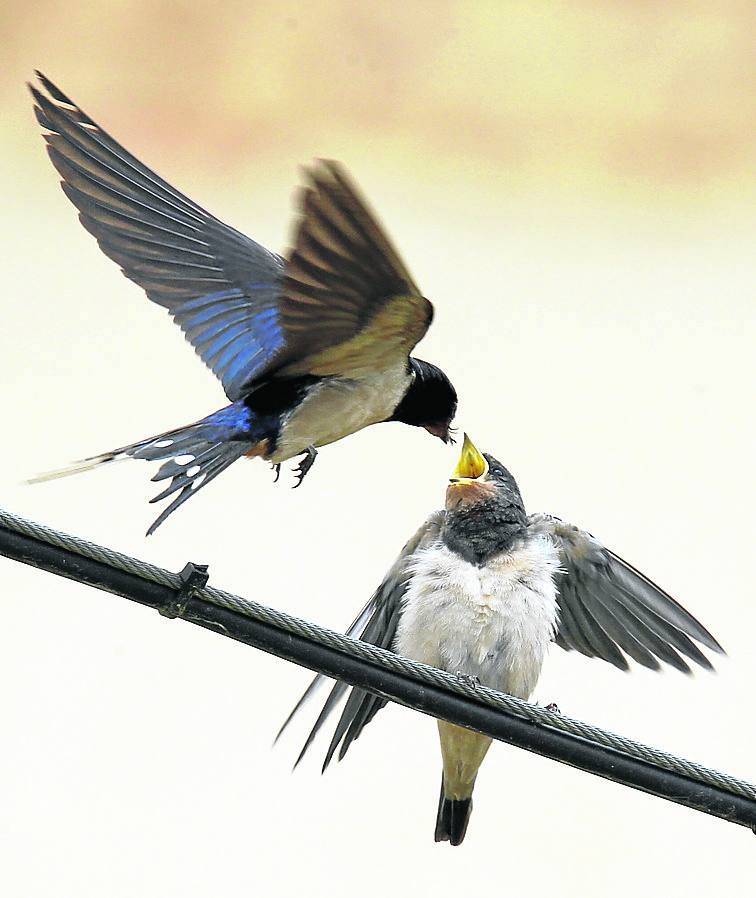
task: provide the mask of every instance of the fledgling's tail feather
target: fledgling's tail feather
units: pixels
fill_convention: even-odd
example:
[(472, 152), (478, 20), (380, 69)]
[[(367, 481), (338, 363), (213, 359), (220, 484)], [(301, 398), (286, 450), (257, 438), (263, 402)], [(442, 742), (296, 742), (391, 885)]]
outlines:
[(212, 414), (196, 423), (169, 431), (105, 453), (75, 462), (67, 467), (41, 474), (29, 479), (27, 483), (37, 483), (94, 469), (101, 465), (128, 458), (165, 462), (151, 479), (156, 482), (171, 478), (169, 485), (150, 501), (158, 502), (178, 492), (178, 496), (165, 508), (148, 529), (147, 535), (151, 535), (172, 512), (260, 441), (262, 434), (256, 432), (254, 415), (243, 403), (237, 402)]
[(434, 838), (436, 842), (449, 841), (453, 847), (461, 844), (465, 836), (472, 808), (472, 798), (458, 800), (445, 797), (444, 785), (442, 778), (441, 790)]

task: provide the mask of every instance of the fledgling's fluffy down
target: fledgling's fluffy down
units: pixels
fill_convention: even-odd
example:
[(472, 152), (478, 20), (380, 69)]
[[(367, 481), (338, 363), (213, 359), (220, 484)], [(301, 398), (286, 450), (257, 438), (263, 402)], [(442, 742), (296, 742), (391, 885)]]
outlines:
[(417, 551), (408, 568), (411, 578), (404, 597), (394, 647), (399, 654), (448, 671), (459, 671), (497, 689), (525, 698), (533, 692), (549, 643), (553, 640), (557, 625), (556, 588), (553, 578), (559, 567), (558, 553), (552, 541), (543, 534), (529, 539), (517, 539), (507, 551), (499, 552), (482, 566), (462, 559), (442, 541)]
[[(628, 670), (627, 655), (650, 669), (659, 669), (661, 660), (684, 672), (691, 672), (685, 657), (710, 670), (712, 665), (693, 640), (716, 652), (723, 651), (712, 635), (670, 596), (584, 531), (545, 514), (527, 515), (515, 479), (493, 456), (480, 454), (466, 435), (461, 456), (447, 489), (445, 509), (432, 514), (409, 541), (380, 586), (350, 628), (347, 634), (452, 673), (475, 678), (485, 685), (527, 700), (534, 692), (550, 642)], [(492, 740), (478, 733), (439, 720), (438, 724), (443, 766), (435, 840), (461, 844), (468, 825), (476, 776)], [(386, 701), (339, 682), (333, 688), (301, 752), (300, 759), (344, 693), (350, 692), (326, 755), (324, 769), (338, 749), (339, 760)], [(284, 728), (323, 678), (317, 676), (285, 723)]]

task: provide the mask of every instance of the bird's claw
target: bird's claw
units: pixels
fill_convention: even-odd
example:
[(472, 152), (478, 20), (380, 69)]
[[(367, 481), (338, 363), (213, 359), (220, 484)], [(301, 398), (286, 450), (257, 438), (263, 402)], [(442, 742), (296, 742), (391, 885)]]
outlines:
[(469, 675), (463, 672), (458, 671), (456, 674), (457, 678), (468, 686), (474, 689), (475, 688), (481, 685), (481, 681), (477, 676), (473, 675)]
[(306, 450), (301, 454), (304, 456), (297, 466), (294, 471), (297, 480), (293, 488), (299, 487), (307, 474), (312, 467), (317, 456), (317, 452), (314, 446), (308, 446)]
[(552, 713), (561, 714), (561, 712), (557, 704), (552, 702), (545, 706), (545, 710), (546, 710)]
[(282, 465), (279, 463), (270, 465), (275, 472), (275, 475), (273, 483), (277, 483), (279, 479)]

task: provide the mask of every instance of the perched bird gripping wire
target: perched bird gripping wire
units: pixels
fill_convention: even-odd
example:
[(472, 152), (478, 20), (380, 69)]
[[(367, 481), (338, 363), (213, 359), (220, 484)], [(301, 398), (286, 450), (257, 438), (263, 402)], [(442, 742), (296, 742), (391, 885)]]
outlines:
[[(586, 532), (547, 514), (527, 515), (514, 477), (493, 456), (480, 453), (465, 434), (461, 455), (447, 489), (445, 508), (432, 514), (405, 546), (379, 587), (347, 631), (348, 635), (527, 700), (535, 688), (549, 643), (606, 661), (625, 671), (629, 667), (626, 655), (649, 669), (659, 670), (661, 661), (690, 674), (686, 658), (710, 670), (712, 665), (693, 640), (718, 653), (723, 651), (716, 639), (674, 599)], [(434, 840), (459, 845), (464, 838), (472, 808), (472, 795), (477, 773), (491, 743), (490, 737), (438, 720), (443, 769)], [(324, 771), (337, 751), (339, 761), (387, 700), (338, 682), (332, 689), (299, 756), (297, 764), (346, 692), (350, 691), (326, 754)], [(284, 723), (281, 733), (324, 678), (316, 677)]]
[(38, 122), (45, 128), (48, 154), (62, 178), (62, 189), (77, 208), (82, 225), (93, 234), (104, 253), (120, 265), (124, 274), (143, 288), (150, 300), (166, 308), (201, 358), (220, 380), (231, 404), (194, 423), (86, 459), (34, 480), (68, 475), (125, 457), (164, 461), (153, 480), (170, 482), (152, 502), (174, 497), (147, 531), (151, 534), (176, 508), (242, 456), (261, 457), (276, 466), (299, 455), (298, 486), (316, 458), (316, 448), (336, 441), (372, 424), (391, 420), (422, 427), (448, 443), (458, 398), (452, 384), (438, 367), (408, 355), (429, 328), (434, 312), (343, 168), (333, 161), (319, 161), (306, 171), (307, 184), (301, 192), (292, 250), (284, 260), (206, 212), (132, 156), (43, 75), (37, 72), (41, 86), (31, 86)]

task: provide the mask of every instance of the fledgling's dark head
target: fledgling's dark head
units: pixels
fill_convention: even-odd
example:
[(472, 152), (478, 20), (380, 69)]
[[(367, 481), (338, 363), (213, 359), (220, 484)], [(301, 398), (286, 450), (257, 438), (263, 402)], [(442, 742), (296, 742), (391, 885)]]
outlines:
[(436, 365), (411, 357), (409, 363), (413, 376), (411, 385), (389, 420), (422, 427), (446, 443), (453, 442), (451, 435), (451, 425), (457, 410), (457, 394), (448, 377)]
[(507, 548), (526, 531), (527, 518), (518, 486), (513, 476), (499, 461), (489, 454), (481, 454), (465, 433), (460, 457), (446, 492), (446, 519), (443, 535), (444, 540), (450, 548), (472, 563), (481, 564), (493, 555)]

